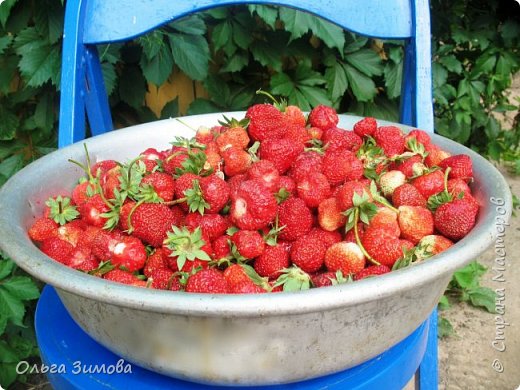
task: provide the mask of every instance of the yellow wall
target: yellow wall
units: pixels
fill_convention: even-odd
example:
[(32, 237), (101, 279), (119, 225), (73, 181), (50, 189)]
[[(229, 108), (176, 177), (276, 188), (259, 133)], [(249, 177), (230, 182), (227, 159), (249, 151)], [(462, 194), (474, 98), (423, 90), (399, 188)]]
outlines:
[(146, 95), (145, 98), (147, 106), (159, 117), (161, 111), (165, 104), (179, 96), (179, 107), (180, 115), (184, 115), (189, 105), (195, 98), (199, 97), (207, 98), (208, 94), (200, 82), (194, 82), (178, 69), (175, 69), (167, 81), (159, 87), (153, 84), (149, 84), (148, 88), (149, 90)]

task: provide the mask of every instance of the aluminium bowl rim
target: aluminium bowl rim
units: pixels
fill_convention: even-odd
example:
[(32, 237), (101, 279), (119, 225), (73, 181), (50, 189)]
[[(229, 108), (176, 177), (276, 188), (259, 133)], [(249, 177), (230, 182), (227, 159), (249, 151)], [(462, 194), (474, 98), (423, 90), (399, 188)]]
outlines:
[[(12, 223), (8, 217), (10, 200), (16, 193), (17, 183), (21, 183), (27, 173), (38, 169), (39, 162), (51, 159), (55, 153), (65, 154), (78, 147), (78, 143), (49, 154), (30, 164), (8, 180), (0, 190), (0, 247), (22, 268), (35, 277), (63, 291), (105, 303), (148, 311), (184, 315), (209, 316), (248, 317), (299, 314), (328, 310), (352, 306), (375, 300), (388, 298), (398, 293), (435, 280), (452, 273), (488, 248), (498, 235), (494, 227), (494, 218), (491, 205), (485, 215), (479, 215), (480, 220), (469, 235), (444, 252), (419, 264), (383, 275), (351, 283), (296, 292), (284, 292), (280, 294), (199, 294), (146, 289), (116, 283), (82, 273), (62, 265), (46, 256), (31, 242), (23, 228)], [(435, 143), (451, 144), (471, 156), (474, 166), (478, 166), (484, 177), (492, 177), (495, 181), (496, 196), (503, 197), (506, 211), (504, 217), (507, 221), (511, 214), (511, 194), (504, 178), (492, 164), (475, 152), (442, 136), (431, 134)], [(104, 137), (113, 137), (113, 132), (84, 140), (84, 142), (102, 142)], [(144, 124), (117, 130), (122, 137), (127, 132), (135, 131)], [(396, 125), (405, 130), (413, 127), (396, 123), (378, 120), (379, 124)], [(243, 114), (237, 112), (199, 115), (190, 117), (210, 117), (223, 114)], [(348, 114), (349, 118), (362, 118)]]

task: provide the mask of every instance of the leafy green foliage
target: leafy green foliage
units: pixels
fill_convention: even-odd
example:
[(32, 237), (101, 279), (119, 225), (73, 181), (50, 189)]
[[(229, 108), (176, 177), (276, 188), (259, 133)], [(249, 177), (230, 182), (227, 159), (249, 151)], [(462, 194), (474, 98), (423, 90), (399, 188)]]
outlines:
[(17, 380), (25, 383), (27, 376), (18, 376), (15, 368), (19, 361), (39, 356), (33, 331), (31, 326), (33, 319), (33, 313), (34, 307), (32, 302), (39, 297), (39, 289), (32, 279), (15, 266), (13, 261), (5, 257), (0, 252), (0, 383), (7, 387)]
[[(482, 277), (486, 272), (487, 268), (475, 260), (466, 266), (455, 272), (449, 285), (439, 303), (439, 308), (441, 311), (450, 308), (454, 302), (466, 302), (471, 305), (485, 310), (491, 313), (495, 313), (496, 295), (495, 291), (489, 288), (480, 285), (480, 281)], [(445, 317), (439, 316), (439, 337), (443, 337), (453, 333), (453, 327)]]

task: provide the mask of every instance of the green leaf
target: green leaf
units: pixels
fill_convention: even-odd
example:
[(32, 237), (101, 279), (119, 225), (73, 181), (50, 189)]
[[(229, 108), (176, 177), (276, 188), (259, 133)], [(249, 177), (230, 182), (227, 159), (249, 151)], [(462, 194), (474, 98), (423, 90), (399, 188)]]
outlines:
[(23, 303), (21, 300), (14, 296), (7, 290), (0, 285), (0, 317), (4, 317), (8, 319), (15, 325), (19, 326), (24, 327), (23, 323), (22, 323), (25, 312), (25, 308)]
[(0, 3), (0, 23), (4, 28), (6, 23), (6, 22), (9, 17), (12, 8), (18, 0), (5, 0), (1, 2)]
[(205, 34), (206, 30), (206, 25), (203, 19), (198, 15), (191, 15), (178, 20), (177, 20), (170, 24), (172, 28), (182, 33), (196, 35), (201, 35)]
[(157, 54), (151, 58), (144, 56), (141, 57), (140, 66), (147, 81), (159, 86), (163, 84), (169, 77), (172, 71), (174, 63), (171, 50), (165, 45), (163, 45)]
[(244, 27), (239, 23), (232, 21), (233, 35), (233, 40), (237, 46), (245, 50), (247, 50), (252, 42), (253, 38), (251, 34), (251, 31)]
[(223, 111), (219, 107), (212, 102), (206, 99), (200, 98), (196, 98), (190, 105), (187, 110), (187, 115), (193, 115), (207, 113), (214, 113)]
[(344, 53), (346, 54), (358, 51), (359, 50), (364, 46), (366, 45), (369, 39), (367, 37), (359, 36), (356, 35), (352, 33), (347, 33), (346, 38), (346, 43), (344, 49)]
[(161, 30), (156, 30), (138, 38), (137, 41), (143, 48), (143, 53), (146, 58), (150, 60), (158, 55), (159, 52), (166, 46), (165, 42), (163, 38), (164, 34)]
[(482, 287), (470, 288), (467, 292), (469, 296), (470, 301), (473, 306), (485, 308), (488, 312), (492, 313), (496, 313), (495, 304), (496, 295), (495, 291), (487, 287)]
[(282, 59), (279, 51), (276, 46), (263, 41), (254, 41), (249, 48), (252, 54), (254, 59), (264, 66), (273, 68), (275, 71), (280, 72), (282, 71)]
[(454, 333), (454, 330), (452, 325), (450, 321), (443, 317), (439, 316), (438, 321), (438, 338), (443, 338), (448, 336)]
[(228, 59), (227, 60), (225, 66), (222, 67), (220, 71), (223, 72), (237, 72), (241, 70), (248, 64), (249, 60), (247, 55), (241, 52), (236, 52), (235, 54)]
[(444, 294), (440, 299), (438, 305), (439, 309), (441, 310), (445, 310), (449, 308), (450, 308), (450, 304), (448, 299)]
[(432, 68), (433, 84), (434, 88), (438, 88), (442, 86), (446, 83), (448, 75), (448, 72), (445, 67), (437, 63), (433, 63)]
[(402, 81), (402, 63), (397, 63), (390, 62), (385, 65), (384, 72), (384, 76), (387, 95), (391, 99), (399, 97), (401, 95)]
[(256, 5), (250, 4), (252, 5), (248, 5), (249, 12), (252, 14), (256, 12), (259, 17), (269, 26), (274, 30), (276, 21), (278, 17), (278, 8), (270, 6), (264, 5)]
[(327, 68), (324, 75), (327, 82), (327, 89), (333, 101), (335, 101), (343, 96), (345, 92), (348, 87), (348, 82), (345, 70), (343, 66), (338, 61), (334, 60), (333, 64)]
[(13, 37), (9, 35), (4, 35), (6, 36), (0, 37), (0, 55), (4, 53), (4, 52), (10, 45), (13, 39)]
[(233, 33), (231, 24), (227, 19), (214, 27), (211, 34), (211, 38), (214, 46), (215, 51), (219, 50), (219, 49), (224, 47), (232, 38), (232, 33)]
[(317, 37), (321, 39), (326, 46), (330, 48), (337, 48), (340, 54), (343, 54), (343, 50), (345, 45), (345, 39), (344, 30), (340, 27), (322, 18), (311, 15), (311, 30)]
[(284, 24), (285, 30), (291, 33), (290, 39), (291, 41), (299, 38), (309, 31), (314, 24), (313, 19), (312, 21), (313, 16), (308, 13), (304, 12), (291, 8), (283, 7), (279, 9), (279, 15), (280, 19)]
[(9, 110), (4, 104), (0, 104), (0, 141), (5, 141), (14, 139), (17, 130), (19, 125), (19, 119), (17, 115)]
[(455, 272), (452, 279), (456, 282), (459, 287), (465, 289), (474, 287), (478, 286), (479, 282), (479, 278), (486, 272), (487, 268), (481, 264), (475, 261), (474, 261), (469, 264), (461, 269)]
[(359, 71), (369, 77), (382, 75), (384, 69), (381, 58), (374, 50), (368, 49), (361, 49), (361, 50), (348, 54), (345, 58), (347, 62), (357, 69)]
[(34, 7), (34, 24), (41, 36), (45, 37), (46, 41), (51, 44), (56, 43), (61, 37), (63, 33), (63, 6), (61, 6), (55, 1), (46, 1), (44, 6)]
[(0, 164), (0, 175), (1, 175), (7, 178), (13, 175), (17, 171), (22, 168), (23, 164), (23, 156), (20, 154), (15, 154), (3, 160)]
[(439, 58), (439, 62), (443, 65), (445, 66), (448, 71), (453, 72), (457, 74), (461, 74), (462, 72), (462, 65), (460, 61), (453, 55), (446, 55), (448, 56), (443, 56)]
[(7, 94), (9, 91), (11, 83), (15, 75), (17, 69), (18, 63), (18, 57), (14, 55), (10, 55), (8, 56), (4, 55), (0, 55), (0, 69), (2, 70), (0, 73), (0, 94)]
[(38, 87), (50, 80), (54, 86), (59, 84), (60, 64), (60, 49), (58, 45), (38, 45), (34, 47), (30, 44), (17, 49), (17, 53), (22, 57), (19, 62), (18, 66), (22, 75), (28, 86)]
[(108, 62), (103, 62), (101, 65), (103, 77), (104, 82), (107, 95), (110, 96), (114, 91), (116, 86), (117, 80), (117, 76), (114, 65)]
[(168, 35), (175, 63), (178, 65), (181, 70), (194, 80), (202, 80), (206, 78), (208, 73), (209, 55), (209, 49), (208, 44), (205, 38), (201, 36), (178, 33), (173, 33)]
[(134, 108), (139, 109), (143, 105), (146, 91), (146, 82), (141, 72), (137, 66), (125, 66), (119, 78), (119, 94), (122, 100)]
[(12, 272), (15, 267), (15, 263), (10, 259), (2, 259), (0, 262), (0, 281), (8, 276)]
[(161, 119), (165, 119), (178, 117), (179, 116), (179, 112), (178, 97), (174, 97), (176, 98), (170, 101), (165, 105), (161, 111), (160, 118)]
[(40, 295), (37, 287), (31, 278), (26, 276), (13, 276), (0, 285), (5, 289), (14, 297), (21, 300), (30, 300), (37, 299)]
[(376, 87), (374, 81), (363, 74), (349, 64), (344, 64), (345, 71), (350, 85), (353, 92), (358, 101), (365, 102), (373, 100), (377, 92)]
[(0, 340), (0, 362), (3, 363), (18, 363), (20, 359), (20, 358), (14, 349), (10, 346), (4, 340)]

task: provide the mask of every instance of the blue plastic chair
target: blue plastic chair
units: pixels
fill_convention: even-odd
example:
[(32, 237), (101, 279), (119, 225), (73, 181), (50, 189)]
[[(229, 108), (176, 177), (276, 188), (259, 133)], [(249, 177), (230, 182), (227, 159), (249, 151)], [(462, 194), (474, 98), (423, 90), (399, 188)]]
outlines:
[[(192, 13), (214, 7), (246, 3), (282, 5), (306, 11), (322, 17), (346, 29), (359, 34), (384, 39), (402, 39), (405, 43), (405, 57), (401, 97), (400, 122), (433, 132), (433, 116), (429, 5), (427, 0), (331, 0), (324, 2), (313, 0), (264, 0), (242, 1), (198, 0), (68, 0), (66, 6), (64, 42), (63, 46), (59, 138), (60, 148), (85, 138), (87, 117), (92, 135), (97, 135), (112, 130), (113, 125), (96, 45), (132, 39), (162, 25)], [(417, 349), (415, 355), (423, 357), (418, 373), (420, 389), (437, 389), (437, 314), (435, 309), (427, 323), (429, 328), (426, 351)], [(42, 332), (40, 337), (45, 337), (46, 332)]]
[(433, 132), (433, 117), (429, 9), (428, 0), (332, 0), (325, 2), (313, 0), (256, 0), (252, 1), (192, 0), (157, 0), (153, 1), (135, 0), (68, 0), (66, 10), (62, 65), (61, 94), (59, 130), (59, 146), (62, 147), (85, 138), (86, 117), (88, 117), (91, 133), (97, 135), (113, 129), (111, 116), (96, 45), (134, 38), (162, 25), (192, 13), (213, 7), (245, 3), (274, 4), (296, 8), (313, 13), (357, 34), (386, 39), (403, 39), (405, 43), (405, 57), (401, 98), (400, 122)]

